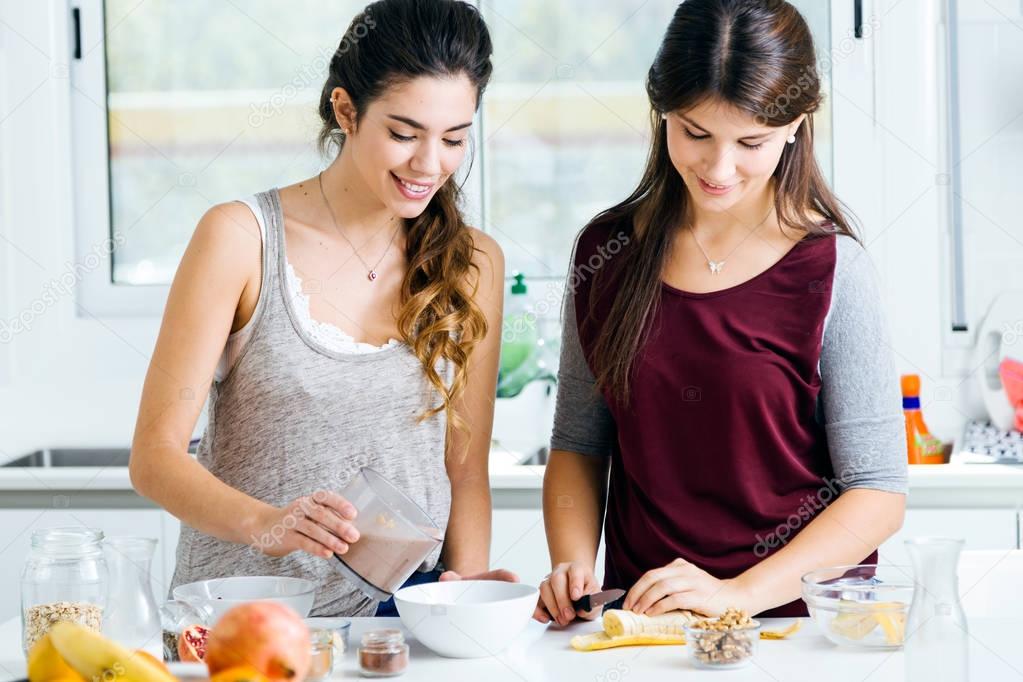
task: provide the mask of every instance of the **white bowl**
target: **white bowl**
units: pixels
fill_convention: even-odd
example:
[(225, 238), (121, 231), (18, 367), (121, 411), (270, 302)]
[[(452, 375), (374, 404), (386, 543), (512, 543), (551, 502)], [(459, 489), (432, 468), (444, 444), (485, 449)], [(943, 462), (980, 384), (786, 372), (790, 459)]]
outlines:
[(417, 585), (400, 589), (393, 597), (403, 625), (424, 645), (442, 656), (456, 658), (479, 658), (499, 654), (527, 625), (537, 604), (538, 592), (536, 587), (524, 584), (493, 581), (452, 581)]
[(230, 608), (247, 602), (258, 601), (273, 601), (285, 604), (293, 609), (303, 618), (307, 617), (313, 605), (317, 584), (309, 580), (290, 577), (237, 576), (207, 580), (181, 585), (173, 589), (174, 599), (210, 609), (212, 613), (210, 624), (215, 623)]

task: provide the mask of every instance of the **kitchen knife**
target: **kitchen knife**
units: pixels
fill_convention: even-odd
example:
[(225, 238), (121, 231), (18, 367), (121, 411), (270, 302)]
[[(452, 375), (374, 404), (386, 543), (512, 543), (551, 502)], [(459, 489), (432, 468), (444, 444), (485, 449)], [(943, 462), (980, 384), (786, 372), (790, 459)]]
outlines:
[(588, 611), (614, 601), (624, 596), (627, 591), (620, 589), (610, 589), (581, 597), (581, 598), (572, 601), (572, 607), (577, 611)]

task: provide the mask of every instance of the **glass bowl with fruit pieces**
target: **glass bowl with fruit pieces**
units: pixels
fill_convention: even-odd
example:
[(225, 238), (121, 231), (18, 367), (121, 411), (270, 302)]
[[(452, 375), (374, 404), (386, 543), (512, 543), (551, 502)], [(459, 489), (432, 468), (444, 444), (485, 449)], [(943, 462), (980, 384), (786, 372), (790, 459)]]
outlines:
[(802, 577), (802, 596), (815, 623), (829, 640), (841, 646), (876, 649), (898, 649), (904, 642), (906, 620), (914, 589), (913, 572), (911, 567), (871, 564), (825, 568), (810, 572)]

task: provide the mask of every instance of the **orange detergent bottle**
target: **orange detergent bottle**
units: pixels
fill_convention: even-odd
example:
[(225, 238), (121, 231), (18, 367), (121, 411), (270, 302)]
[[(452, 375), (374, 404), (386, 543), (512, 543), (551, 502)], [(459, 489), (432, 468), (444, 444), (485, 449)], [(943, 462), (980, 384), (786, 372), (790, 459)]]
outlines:
[(944, 460), (942, 443), (938, 438), (931, 434), (924, 421), (920, 406), (920, 376), (913, 374), (901, 376), (901, 387), (903, 398), (908, 454), (908, 463), (913, 464), (942, 464)]

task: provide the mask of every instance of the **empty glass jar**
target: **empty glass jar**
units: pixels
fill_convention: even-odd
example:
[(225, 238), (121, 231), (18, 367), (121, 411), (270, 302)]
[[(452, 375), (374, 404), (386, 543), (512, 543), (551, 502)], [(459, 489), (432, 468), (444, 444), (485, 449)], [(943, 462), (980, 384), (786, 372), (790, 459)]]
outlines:
[(31, 547), (21, 576), (22, 630), (22, 643), (26, 654), (37, 640), (47, 633), (56, 621), (71, 621), (101, 631), (108, 590), (108, 571), (102, 548), (103, 531), (82, 527), (39, 529), (32, 534)]

